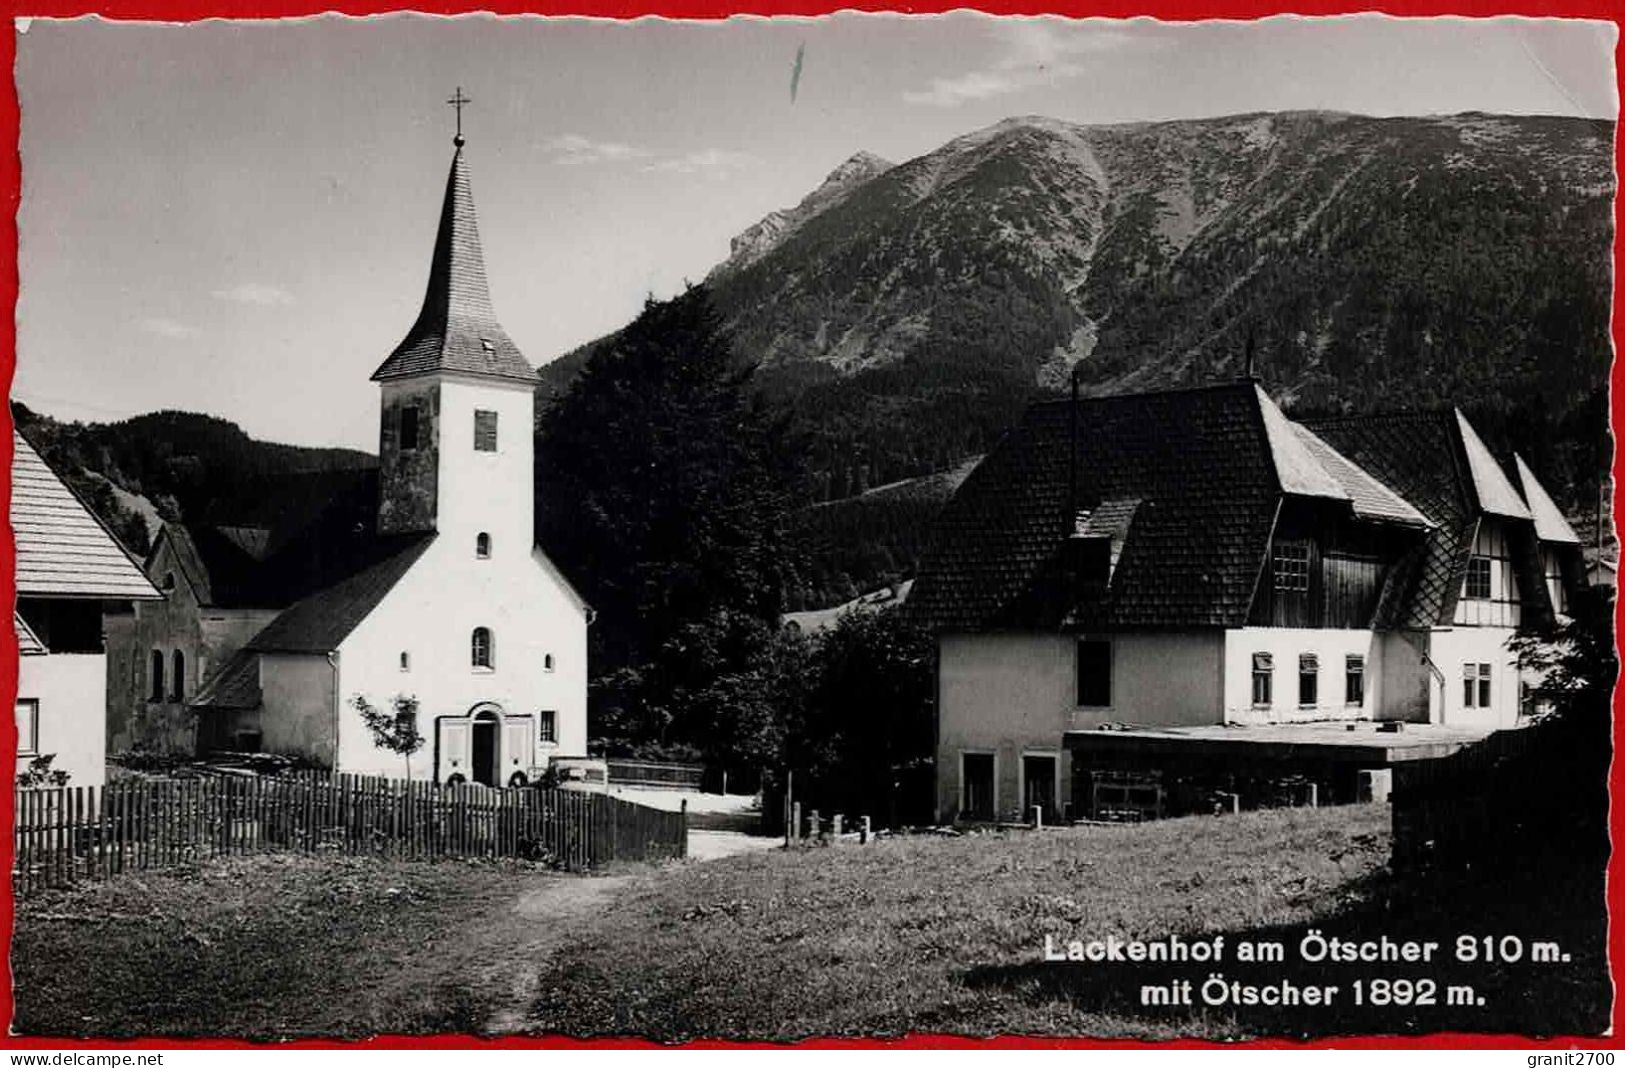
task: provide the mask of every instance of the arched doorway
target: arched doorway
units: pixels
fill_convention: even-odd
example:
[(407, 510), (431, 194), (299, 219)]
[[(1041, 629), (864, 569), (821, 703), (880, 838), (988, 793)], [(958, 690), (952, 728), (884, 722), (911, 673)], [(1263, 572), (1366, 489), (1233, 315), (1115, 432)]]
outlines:
[(471, 721), (470, 760), (473, 781), (488, 786), (497, 786), (500, 766), (499, 757), (501, 734), (501, 715), (490, 708), (484, 708), (474, 714)]

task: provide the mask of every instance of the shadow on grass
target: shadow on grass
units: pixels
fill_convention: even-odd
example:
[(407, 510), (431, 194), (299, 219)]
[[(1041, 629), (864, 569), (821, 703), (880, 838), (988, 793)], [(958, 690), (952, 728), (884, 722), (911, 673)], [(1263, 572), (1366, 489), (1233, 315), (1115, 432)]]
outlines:
[[(972, 969), (963, 976), (968, 986), (1037, 1001), (1064, 1001), (1079, 1013), (1119, 1016), (1198, 1037), (1301, 1037), (1359, 1034), (1409, 1034), (1445, 1031), (1543, 1036), (1595, 1035), (1607, 1028), (1611, 991), (1606, 962), (1606, 915), (1603, 861), (1578, 864), (1571, 858), (1551, 858), (1514, 872), (1485, 870), (1396, 876), (1385, 869), (1344, 889), (1343, 904), (1304, 924), (1199, 933), (1203, 939), (1224, 935), (1222, 958), (1216, 963), (1187, 961), (1175, 963), (1037, 961)], [(1310, 929), (1328, 939), (1438, 943), (1430, 962), (1307, 962), (1299, 949)], [(1203, 1000), (1202, 986), (1213, 974), (1222, 974), (1225, 986), (1338, 988), (1320, 1004), (1234, 1004), (1230, 990), (1220, 1005)], [(1240, 962), (1237, 948), (1241, 943), (1280, 945), (1284, 959), (1275, 963)], [(1063, 951), (1068, 940), (1104, 940), (1111, 931), (1056, 931), (1055, 942)], [(1408, 997), (1392, 984), (1386, 999), (1373, 987), (1376, 980), (1411, 980)], [(1536, 944), (1557, 943), (1558, 960), (1535, 960)], [(1171, 1004), (1157, 1000), (1189, 981), (1189, 999)], [(1476, 960), (1458, 960), (1458, 938), (1471, 939)], [(1485, 936), (1498, 959), (1486, 961)], [(1187, 943), (1200, 936), (1182, 932)]]

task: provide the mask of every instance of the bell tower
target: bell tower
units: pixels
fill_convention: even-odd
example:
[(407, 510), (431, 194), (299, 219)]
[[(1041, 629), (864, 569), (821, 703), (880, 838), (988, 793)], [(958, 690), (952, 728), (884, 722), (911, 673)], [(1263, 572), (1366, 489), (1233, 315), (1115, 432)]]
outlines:
[(464, 149), (460, 110), (468, 101), (460, 87), (448, 103), (457, 108), (457, 132), (423, 303), (415, 324), (370, 378), (381, 384), (379, 534), (434, 532), (468, 538), (471, 553), (480, 534), (485, 546), (521, 547), (528, 554), (533, 543), (533, 397), (537, 375), (498, 322), (491, 304)]

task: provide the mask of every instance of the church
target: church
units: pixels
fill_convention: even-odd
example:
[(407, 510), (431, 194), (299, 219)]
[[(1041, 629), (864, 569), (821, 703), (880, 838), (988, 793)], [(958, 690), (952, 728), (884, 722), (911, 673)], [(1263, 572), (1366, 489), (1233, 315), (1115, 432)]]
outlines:
[[(380, 385), (380, 445), (377, 471), (319, 474), (279, 488), (279, 506), (164, 525), (143, 567), (166, 598), (109, 620), (108, 740), (111, 751), (209, 752), (255, 750), (292, 756), (338, 771), (432, 781), (516, 785), (538, 776), (553, 756), (586, 754), (587, 606), (535, 542), (533, 409), (536, 374), (494, 315), (459, 127), (421, 311), (407, 334), (370, 377)], [(359, 705), (389, 710), (414, 706), (425, 744), (409, 761), (375, 744)]]

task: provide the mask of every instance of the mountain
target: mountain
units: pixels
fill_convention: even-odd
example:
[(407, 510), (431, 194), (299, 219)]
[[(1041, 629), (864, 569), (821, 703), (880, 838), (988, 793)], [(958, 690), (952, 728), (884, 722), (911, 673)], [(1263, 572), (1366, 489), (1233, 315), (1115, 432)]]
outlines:
[(216, 519), (223, 509), (238, 514), (251, 507), (261, 513), (283, 513), (295, 508), (320, 506), (353, 474), (377, 466), (375, 457), (352, 449), (303, 447), (255, 440), (227, 419), (193, 413), (166, 410), (112, 423), (62, 422), (15, 402), (11, 405), (16, 427), (134, 554), (145, 554), (160, 521)]
[[(1034, 395), (1063, 388), (1075, 364), (1086, 394), (1232, 379), (1252, 364), (1270, 392), (1297, 413), (1456, 403), (1544, 459), (1566, 501), (1595, 483), (1603, 428), (1596, 416), (1609, 361), (1614, 126), (1606, 121), (1478, 114), (1417, 118), (1374, 118), (1334, 113), (1280, 113), (1094, 127), (1035, 117), (1006, 120), (898, 165), (856, 156), (795, 208), (774, 213), (743, 233), (706, 281), (764, 391), (785, 402), (812, 441), (809, 458), (825, 494), (945, 470), (988, 447)], [(542, 371), (555, 393), (585, 357), (609, 337)]]

